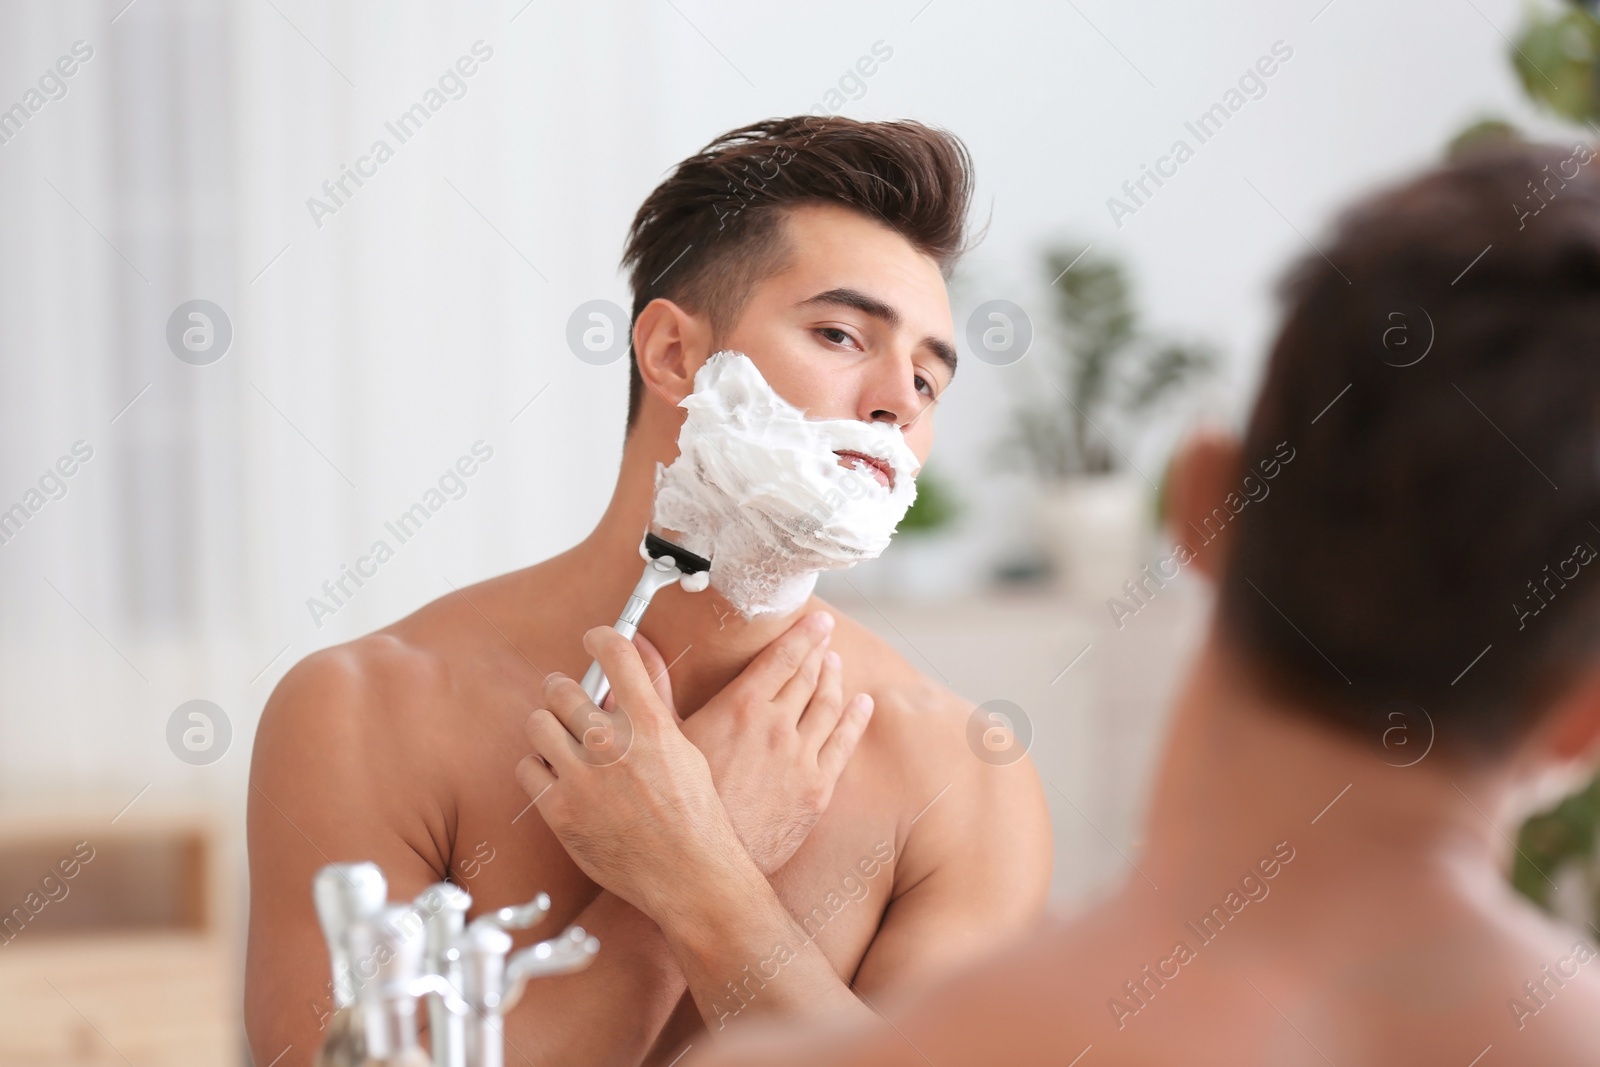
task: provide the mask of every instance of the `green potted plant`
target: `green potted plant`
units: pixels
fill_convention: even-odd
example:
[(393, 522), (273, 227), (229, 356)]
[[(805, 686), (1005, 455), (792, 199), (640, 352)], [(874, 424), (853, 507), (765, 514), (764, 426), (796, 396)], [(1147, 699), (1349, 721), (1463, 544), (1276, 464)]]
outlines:
[(1508, 56), (1526, 92), (1536, 103), (1562, 117), (1580, 124), (1590, 124), (1600, 113), (1600, 20), (1596, 19), (1595, 4), (1571, 0), (1559, 12), (1532, 13)]
[(950, 490), (936, 474), (924, 470), (917, 478), (917, 497), (896, 530), (896, 538), (921, 539), (950, 527), (960, 513), (960, 506)]
[[(1594, 934), (1600, 933), (1600, 779), (1598, 775), (1582, 790), (1529, 819), (1520, 830), (1512, 884), (1540, 906)], [(1526, 92), (1540, 107), (1584, 127), (1578, 135), (1588, 140), (1600, 121), (1600, 5), (1573, 0), (1557, 9), (1534, 10), (1507, 55)], [(1481, 123), (1458, 136), (1451, 147), (1459, 152), (1464, 137), (1487, 124)], [(1517, 137), (1515, 129), (1503, 124), (1499, 136)]]
[(1600, 922), (1600, 777), (1596, 777), (1581, 791), (1529, 819), (1520, 830), (1512, 878), (1515, 887), (1538, 905), (1576, 925), (1593, 928)]
[(1012, 431), (1001, 443), (998, 460), (1010, 469), (1018, 463), (1040, 482), (1039, 505), (1040, 536), (1059, 583), (1068, 590), (1093, 593), (1116, 586), (1136, 569), (1149, 487), (1110, 435), (1137, 434), (1165, 401), (1215, 368), (1215, 355), (1209, 347), (1158, 336), (1143, 328), (1127, 271), (1119, 260), (1056, 244), (1042, 254), (1043, 277), (1049, 282), (1051, 320), (1045, 324), (1033, 380), (1015, 408)]

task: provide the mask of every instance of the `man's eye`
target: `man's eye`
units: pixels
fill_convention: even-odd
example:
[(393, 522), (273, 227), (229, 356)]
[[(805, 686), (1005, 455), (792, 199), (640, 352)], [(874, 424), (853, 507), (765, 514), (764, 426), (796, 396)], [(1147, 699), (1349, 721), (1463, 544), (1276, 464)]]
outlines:
[(841, 328), (827, 327), (821, 327), (817, 332), (830, 342), (843, 345), (851, 343), (853, 339), (849, 333)]
[(919, 375), (915, 375), (914, 381), (919, 392), (925, 392), (930, 398), (933, 394), (932, 386), (926, 379)]

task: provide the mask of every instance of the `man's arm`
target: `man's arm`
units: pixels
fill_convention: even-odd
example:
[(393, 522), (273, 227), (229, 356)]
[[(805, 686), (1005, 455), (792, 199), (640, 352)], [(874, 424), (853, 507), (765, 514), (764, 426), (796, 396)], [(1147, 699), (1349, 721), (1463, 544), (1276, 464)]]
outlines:
[[(655, 920), (675, 953), (696, 1002), (714, 1031), (722, 1021), (718, 1007), (728, 985), (758, 976), (759, 992), (740, 1013), (743, 1018), (861, 1018), (869, 1012), (793, 919), (743, 846), (718, 797), (707, 762), (652, 692), (635, 648), (609, 628), (599, 627), (585, 635), (585, 647), (602, 663), (618, 694), (615, 719), (596, 710), (572, 679), (551, 675), (543, 704), (528, 720), (535, 755), (518, 766), (519, 779), (575, 861), (599, 884), (606, 886)], [(920, 830), (909, 825), (901, 892), (864, 966), (868, 990), (905, 982), (964, 960), (1015, 935), (1041, 911), (1049, 874), (1048, 820), (1036, 775), (1025, 761), (1001, 769), (979, 760), (965, 747), (964, 721), (944, 717), (948, 737), (935, 761), (958, 799)], [(595, 752), (583, 739), (625, 733), (631, 738), (625, 757)]]
[[(573, 679), (554, 673), (547, 678), (543, 705), (529, 716), (528, 735), (535, 753), (518, 765), (518, 779), (575, 862), (594, 880), (654, 919), (672, 949), (703, 1017), (714, 1025), (725, 985), (779, 952), (784, 980), (765, 985), (750, 1016), (828, 1017), (869, 1011), (848, 991), (824, 956), (812, 947), (767, 880), (793, 853), (805, 834), (772, 833), (759, 817), (736, 828), (706, 758), (653, 689), (637, 648), (609, 627), (596, 627), (585, 634), (584, 646), (604, 667), (616, 698), (610, 713), (596, 708)], [(834, 785), (865, 730), (872, 708), (870, 699), (838, 700), (838, 658), (824, 660), (816, 688), (825, 699), (807, 700), (809, 685), (788, 680), (797, 662), (780, 639), (752, 665), (748, 675), (756, 680), (727, 708), (729, 735), (772, 738), (800, 774), (796, 784), (812, 793), (817, 816), (826, 808)], [(621, 753), (614, 738), (629, 738)], [(716, 750), (715, 736), (700, 741)], [(743, 793), (726, 781), (719, 788)]]
[(1024, 932), (1042, 916), (1050, 893), (1051, 853), (1050, 812), (1031, 761), (1025, 757), (1007, 766), (993, 766), (972, 756), (963, 743), (959, 768), (946, 792), (910, 825), (895, 873), (896, 893), (853, 984), (867, 998), (892, 989), (898, 993), (993, 952)]
[(1115, 1029), (1101, 1019), (1106, 1015), (1094, 995), (1084, 996), (1082, 987), (1064, 988), (1062, 978), (1069, 958), (1060, 939), (1043, 923), (1032, 928), (1030, 937), (947, 976), (909, 998), (889, 997), (881, 1019), (822, 1022), (801, 1027), (774, 1022), (758, 1027), (742, 1027), (716, 1042), (695, 1050), (677, 1067), (928, 1067), (986, 1067), (998, 1063), (1013, 1067), (1065, 1067), (1086, 1050), (1115, 1042)]
[(258, 1063), (310, 1064), (334, 1010), (328, 954), (311, 900), (313, 874), (327, 863), (372, 860), (390, 878), (391, 894), (417, 891), (440, 878), (408, 841), (427, 828), (420, 818), (402, 825), (392, 797), (414, 795), (417, 787), (396, 781), (391, 741), (372, 728), (372, 695), (354, 648), (318, 652), (293, 668), (278, 686), (263, 713), (254, 745), (247, 815), (251, 897), (245, 988), (245, 1021), (253, 1057)]
[[(977, 760), (964, 744), (965, 708), (940, 734), (960, 733), (958, 740), (935, 744), (933, 754), (909, 736), (889, 739), (912, 753), (921, 749), (930, 774), (920, 776), (922, 791), (938, 800), (911, 817), (896, 870), (896, 893), (851, 987), (872, 1006), (892, 1013), (894, 1024), (851, 1016), (789, 1024), (770, 1019), (764, 1026), (747, 1026), (685, 1060), (699, 1067), (924, 1067), (929, 1061), (952, 1066), (1000, 1061), (1065, 1063), (1073, 1054), (1028, 1012), (1045, 1013), (1035, 1000), (1049, 997), (1050, 973), (1015, 935), (1042, 928), (1036, 923), (1047, 897), (1052, 855), (1048, 810), (1036, 772), (1026, 758), (1004, 767)], [(886, 731), (926, 729), (926, 721), (888, 714), (879, 721)], [(997, 1034), (1015, 1043), (1006, 1050)]]
[(577, 975), (540, 979), (504, 1021), (506, 1067), (544, 1067), (549, 1064), (639, 1064), (647, 1055), (670, 1018), (685, 989), (685, 981), (670, 948), (656, 924), (617, 896), (604, 890), (573, 922), (598, 938), (602, 947), (591, 965)]
[[(255, 747), (248, 814), (251, 892), (245, 1008), (247, 1030), (255, 1062), (291, 1067), (310, 1063), (333, 1011), (328, 956), (312, 903), (311, 878), (325, 863), (369, 860), (378, 864), (389, 880), (391, 900), (407, 901), (443, 877), (446, 858), (434, 858), (436, 841), (447, 841), (441, 789), (408, 753), (429, 750), (426, 719), (406, 717), (407, 698), (385, 689), (426, 686), (425, 679), (399, 677), (407, 668), (387, 662), (377, 669), (348, 647), (317, 653), (289, 672), (263, 713)], [(656, 925), (604, 891), (576, 920), (605, 946), (583, 974), (541, 981), (507, 1021), (506, 1063), (638, 1063), (648, 1051), (686, 986)]]
[[(743, 847), (766, 878), (793, 854), (827, 806), (828, 789), (852, 751), (864, 719), (845, 724), (837, 658), (827, 659), (832, 617), (819, 613), (802, 619), (768, 645), (742, 673), (694, 715), (688, 730), (708, 762), (718, 794)], [(551, 1062), (637, 1063), (650, 1050), (688, 985), (674, 950), (653, 919), (605, 889), (576, 922), (588, 931), (609, 930), (600, 936), (605, 966), (600, 959), (581, 975), (546, 981), (506, 1018), (507, 1048), (519, 1042), (530, 1048), (548, 1049), (550, 1004), (545, 995), (549, 988), (594, 1000), (596, 988), (603, 991), (599, 1007), (635, 1021), (634, 1039), (620, 1056), (606, 1043), (565, 1048)], [(819, 767), (797, 731), (753, 730), (750, 725), (797, 718), (815, 712), (812, 730), (831, 727), (837, 766)], [(667, 663), (642, 634), (632, 641), (662, 707), (678, 722)], [(555, 1006), (565, 1019), (574, 1018), (574, 1010), (564, 999)]]
[[(784, 964), (739, 1014), (740, 1021), (802, 1017), (848, 1027), (861, 1017), (855, 997), (874, 1009), (890, 993), (898, 997), (972, 961), (987, 956), (1028, 929), (1044, 912), (1051, 873), (1052, 843), (1048, 809), (1037, 773), (1025, 756), (1006, 766), (979, 760), (966, 745), (967, 705), (955, 700), (939, 715), (887, 712), (879, 719), (888, 743), (913, 756), (917, 771), (909, 779), (931, 803), (905, 815), (895, 870), (895, 894), (851, 984), (846, 988), (811, 939), (783, 913), (770, 912), (777, 901), (734, 882), (709, 898), (673, 944), (693, 988), (708, 988), (718, 1004), (728, 1004), (724, 983), (745, 978), (744, 966), (774, 959), (774, 938), (791, 929), (788, 943), (801, 965)], [(717, 1033), (716, 1015), (706, 1015), (712, 1032)]]
[[(442, 679), (426, 658), (384, 636), (315, 654), (290, 671), (269, 701), (256, 737), (249, 818), (252, 899), (246, 985), (246, 1024), (256, 1061), (269, 1062), (287, 1050), (280, 1067), (309, 1063), (333, 1009), (327, 953), (312, 905), (311, 878), (326, 863), (371, 860), (385, 871), (392, 901), (408, 901), (447, 874), (451, 770), (435, 758), (460, 724), (436, 713), (445, 700), (428, 696)], [(661, 1033), (687, 986), (672, 949), (653, 920), (604, 889), (574, 921), (600, 940), (603, 949), (584, 973), (539, 981), (505, 1020), (507, 1063), (627, 1064), (641, 1062)], [(698, 727), (747, 842), (770, 873), (792, 854), (827, 804), (815, 758), (781, 735), (710, 728), (728, 714), (749, 722), (819, 705), (842, 717), (837, 675), (823, 670), (828, 629), (813, 618), (792, 626), (704, 709)], [(864, 726), (865, 716), (844, 723), (830, 747), (839, 758), (823, 785), (831, 786)], [(659, 654), (641, 638), (657, 696), (671, 709), (670, 681)]]
[(918, 735), (898, 738), (903, 751), (918, 753), (920, 792), (929, 802), (910, 815), (895, 873), (894, 896), (878, 932), (857, 971), (854, 987), (867, 998), (928, 983), (942, 974), (990, 954), (1029, 928), (1045, 912), (1051, 876), (1053, 844), (1048, 807), (1038, 775), (1026, 754), (1008, 765), (980, 760), (967, 746), (966, 721), (970, 706), (952, 697), (952, 704), (939, 715), (934, 731), (922, 716), (886, 717), (885, 726)]

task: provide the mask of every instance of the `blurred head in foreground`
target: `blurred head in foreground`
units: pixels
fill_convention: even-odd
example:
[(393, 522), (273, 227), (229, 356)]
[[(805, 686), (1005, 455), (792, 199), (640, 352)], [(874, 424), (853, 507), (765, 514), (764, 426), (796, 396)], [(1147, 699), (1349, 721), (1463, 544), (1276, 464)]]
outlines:
[[(1058, 923), (922, 999), (887, 1009), (893, 1028), (752, 1047), (730, 1063), (936, 1063), (1237, 1064), (1593, 1063), (1600, 1054), (1600, 961), (1592, 945), (1597, 928), (1559, 924), (1510, 888), (1516, 830), (1532, 804), (1594, 771), (1600, 734), (1600, 173), (1591, 147), (1482, 146), (1352, 208), (1285, 281), (1286, 314), (1243, 440), (1215, 432), (1196, 436), (1175, 463), (1170, 505), (1172, 550), (1134, 579), (1134, 599), (1145, 603), (1186, 568), (1209, 574), (1218, 590), (1211, 630), (1182, 688), (1143, 834), (1117, 846), (1128, 865), (1120, 887), (1085, 913)], [(1571, 895), (1573, 872), (1534, 870), (1542, 896)]]
[(1326, 254), (1303, 260), (1284, 286), (1288, 308), (1242, 448), (1244, 463), (1271, 456), (1279, 441), (1290, 441), (1297, 457), (1272, 486), (1271, 504), (1242, 510), (1219, 585), (1222, 628), (1282, 700), (1353, 736), (1381, 738), (1395, 711), (1433, 720), (1441, 754), (1467, 761), (1503, 760), (1540, 729), (1575, 683), (1594, 670), (1600, 639), (1600, 523), (1600, 184), (1591, 150), (1495, 144), (1348, 212)]

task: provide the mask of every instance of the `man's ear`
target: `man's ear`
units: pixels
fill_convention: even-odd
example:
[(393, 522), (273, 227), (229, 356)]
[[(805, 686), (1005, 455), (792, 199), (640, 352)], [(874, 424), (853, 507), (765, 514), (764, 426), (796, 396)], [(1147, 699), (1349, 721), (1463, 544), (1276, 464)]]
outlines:
[(1545, 810), (1584, 787), (1600, 762), (1600, 669), (1584, 668), (1576, 680), (1569, 683), (1540, 718), (1531, 735), (1519, 748), (1517, 786), (1508, 805), (1522, 816)]
[(1228, 551), (1233, 541), (1231, 520), (1234, 514), (1227, 505), (1229, 495), (1240, 496), (1239, 465), (1241, 446), (1238, 436), (1226, 431), (1209, 429), (1196, 432), (1186, 441), (1172, 462), (1167, 495), (1170, 533), (1178, 542), (1189, 545), (1196, 553), (1195, 563), (1206, 576), (1215, 581), (1222, 572)]
[(1600, 669), (1584, 669), (1578, 680), (1570, 685), (1544, 717), (1540, 730), (1546, 752), (1557, 761), (1578, 763), (1588, 766), (1600, 759)]
[(664, 298), (655, 298), (642, 309), (634, 325), (633, 344), (637, 366), (645, 387), (674, 407), (693, 390), (694, 376), (709, 354), (710, 334), (708, 325), (701, 317)]

